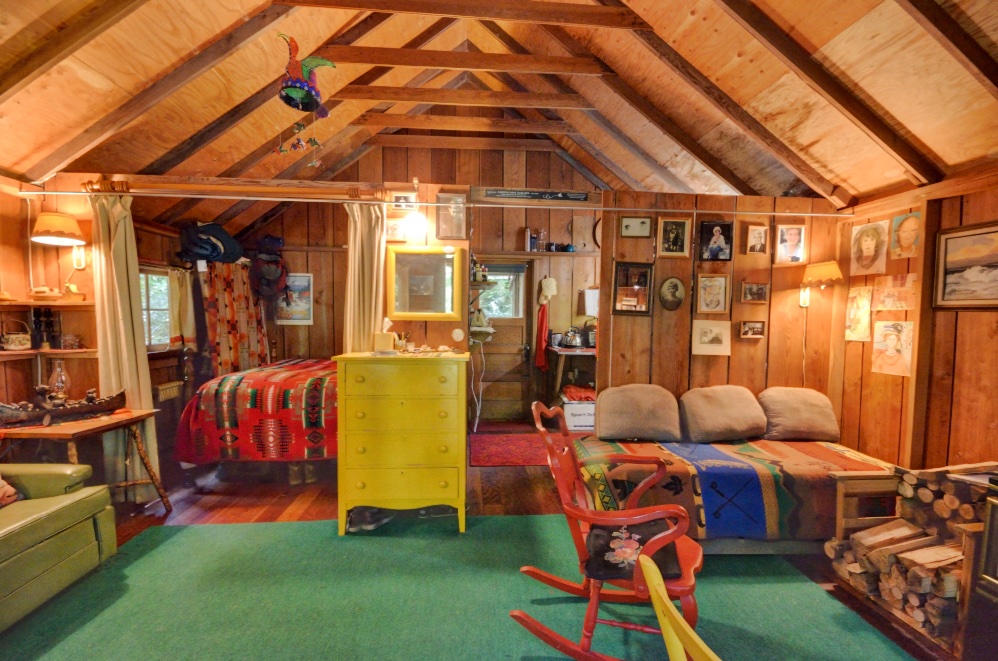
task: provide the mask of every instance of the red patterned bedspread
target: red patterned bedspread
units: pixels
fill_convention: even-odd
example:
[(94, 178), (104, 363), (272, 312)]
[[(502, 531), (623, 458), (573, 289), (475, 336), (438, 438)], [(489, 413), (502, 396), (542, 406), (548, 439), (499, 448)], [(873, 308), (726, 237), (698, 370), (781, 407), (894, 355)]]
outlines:
[(335, 361), (315, 359), (290, 359), (262, 367), (218, 377), (203, 385), (185, 408), (178, 428), (174, 460), (198, 464), (222, 461), (296, 461), (335, 458), (337, 451), (337, 369)]
[[(892, 471), (893, 466), (836, 443), (805, 441), (778, 441), (754, 440), (742, 442), (704, 443), (606, 442), (590, 436), (574, 441), (580, 458), (610, 453), (658, 457), (668, 464), (668, 474), (642, 499), (642, 505), (661, 504), (680, 504), (690, 513), (689, 536), (699, 539), (734, 538), (765, 540), (827, 540), (835, 535), (836, 481), (827, 473), (834, 471)], [(589, 471), (586, 481), (603, 502), (598, 507), (615, 509), (615, 500), (605, 494), (613, 492), (606, 480), (621, 481), (635, 485), (653, 472), (654, 466), (623, 463)]]

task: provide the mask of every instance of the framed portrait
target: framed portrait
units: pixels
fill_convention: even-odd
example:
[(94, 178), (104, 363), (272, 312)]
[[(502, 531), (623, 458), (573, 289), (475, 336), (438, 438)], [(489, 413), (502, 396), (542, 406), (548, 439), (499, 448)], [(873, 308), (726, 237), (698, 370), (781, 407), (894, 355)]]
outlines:
[(312, 274), (302, 273), (288, 273), (287, 278), (288, 291), (286, 296), (279, 298), (275, 307), (275, 323), (279, 325), (313, 325), (313, 303)]
[(669, 258), (689, 257), (690, 251), (690, 233), (691, 219), (684, 219), (660, 218), (659, 220), (657, 256)]
[(640, 263), (625, 263), (621, 262), (616, 264), (614, 276), (613, 314), (650, 315), (651, 311), (650, 288), (653, 282), (653, 265)]
[(884, 220), (876, 222), (854, 226), (852, 230), (850, 269), (849, 276), (881, 274), (886, 272), (886, 256), (888, 244), (888, 229), (889, 221)]
[(665, 280), (660, 287), (658, 294), (660, 302), (663, 308), (669, 311), (675, 311), (683, 304), (686, 295), (685, 288), (681, 280), (675, 277), (670, 277)]
[(891, 240), (889, 253), (891, 259), (904, 259), (917, 257), (919, 253), (920, 239), (920, 212), (915, 212), (894, 217), (891, 223)]
[(791, 264), (806, 263), (807, 259), (806, 244), (806, 225), (782, 225), (777, 228), (777, 242), (774, 248), (774, 264)]
[(390, 243), (403, 243), (407, 241), (406, 231), (407, 223), (405, 218), (386, 218), (386, 241)]
[(742, 321), (740, 324), (740, 338), (747, 339), (761, 339), (765, 337), (765, 328), (766, 322), (762, 321)]
[(753, 283), (741, 282), (741, 291), (740, 302), (751, 304), (765, 304), (769, 299), (769, 283)]
[(416, 192), (408, 192), (404, 193), (398, 192), (392, 192), (392, 211), (406, 211), (415, 210), (417, 207), (417, 196)]
[(441, 240), (467, 240), (466, 201), (466, 194), (438, 193), (436, 197), (436, 239)]
[(961, 227), (940, 231), (937, 236), (937, 254), (934, 296), (934, 307), (963, 308), (998, 308), (998, 221), (986, 224)]
[(731, 355), (731, 322), (720, 321), (694, 320), (692, 324), (691, 353), (695, 355)]
[(745, 254), (768, 254), (768, 241), (769, 227), (761, 225), (746, 225), (745, 230), (744, 247), (742, 252)]
[(733, 223), (729, 221), (701, 221), (699, 232), (699, 248), (701, 261), (730, 261), (732, 257), (733, 247), (732, 248)]
[(714, 274), (699, 274), (697, 281), (697, 313), (706, 314), (724, 314), (728, 312), (728, 282), (729, 276)]
[(620, 237), (651, 237), (652, 219), (650, 216), (621, 216), (620, 221)]

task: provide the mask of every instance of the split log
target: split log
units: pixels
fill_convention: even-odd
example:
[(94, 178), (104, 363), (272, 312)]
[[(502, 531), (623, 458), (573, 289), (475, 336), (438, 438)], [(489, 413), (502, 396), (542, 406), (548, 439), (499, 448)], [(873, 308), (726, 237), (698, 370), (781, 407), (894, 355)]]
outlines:
[(959, 506), (958, 511), (959, 517), (965, 522), (972, 522), (978, 520), (976, 514), (973, 503), (964, 503)]
[(874, 549), (894, 544), (916, 537), (921, 537), (924, 533), (919, 527), (901, 518), (897, 518), (884, 524), (853, 533), (850, 537), (853, 549), (858, 557), (862, 557)]
[(875, 573), (865, 571), (859, 563), (853, 563), (846, 566), (849, 577), (850, 584), (858, 590), (866, 594), (876, 594), (878, 591), (879, 575)]
[(879, 548), (872, 551), (868, 554), (867, 559), (881, 572), (888, 572), (897, 561), (897, 554), (926, 547), (940, 544), (942, 539), (938, 536), (925, 536), (923, 537), (918, 537), (888, 546)]
[(938, 597), (949, 599), (955, 599), (959, 593), (962, 576), (962, 568), (944, 568), (937, 571), (932, 584), (932, 593)]
[(922, 503), (931, 504), (936, 498), (938, 492), (925, 487), (920, 487), (914, 491), (916, 496)]
[(913, 485), (907, 482), (903, 481), (898, 483), (897, 491), (899, 495), (906, 499), (914, 497), (915, 489)]
[(954, 509), (945, 503), (945, 497), (934, 501), (933, 500), (932, 507), (933, 512), (940, 518), (945, 520), (951, 517)]
[(912, 490), (912, 496), (900, 499), (898, 506), (898, 514), (907, 521), (913, 521), (914, 513), (918, 508), (924, 507), (918, 500), (914, 499)]
[(902, 473), (901, 477), (903, 482), (912, 486), (918, 484), (919, 480), (917, 476), (913, 473), (907, 471)]
[(925, 622), (927, 618), (925, 611), (921, 608), (916, 607), (909, 603), (904, 604), (904, 611), (916, 622), (920, 624)]
[[(931, 592), (932, 586), (932, 580), (935, 572), (920, 566), (916, 566), (908, 570), (907, 575), (907, 584), (909, 591), (921, 594), (927, 594)], [(899, 564), (894, 566), (903, 566)]]
[(844, 552), (851, 548), (850, 542), (847, 540), (840, 540), (833, 538), (825, 542), (824, 547), (824, 552), (828, 558), (834, 560), (843, 557)]
[(905, 595), (906, 600), (910, 603), (918, 607), (924, 606), (927, 600), (927, 595), (913, 592), (907, 592)]
[(931, 571), (963, 560), (962, 547), (958, 544), (947, 544), (927, 547), (902, 553), (897, 556), (898, 561), (909, 569), (909, 573), (916, 567)]

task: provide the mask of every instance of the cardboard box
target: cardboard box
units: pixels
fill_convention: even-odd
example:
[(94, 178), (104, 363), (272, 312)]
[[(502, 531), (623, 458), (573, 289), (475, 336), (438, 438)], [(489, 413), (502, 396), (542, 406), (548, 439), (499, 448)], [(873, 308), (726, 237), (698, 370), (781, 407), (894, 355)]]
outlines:
[(591, 401), (571, 401), (565, 400), (564, 396), (560, 396), (562, 401), (561, 405), (565, 413), (566, 421), (569, 430), (576, 431), (591, 431), (594, 429), (595, 407), (595, 402)]

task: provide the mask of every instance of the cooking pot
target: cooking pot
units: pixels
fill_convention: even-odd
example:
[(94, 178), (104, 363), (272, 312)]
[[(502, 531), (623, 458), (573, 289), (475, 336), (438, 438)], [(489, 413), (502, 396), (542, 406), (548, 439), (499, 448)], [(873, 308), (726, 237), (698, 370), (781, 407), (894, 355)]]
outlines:
[(583, 347), (583, 338), (581, 333), (578, 328), (573, 326), (566, 331), (562, 339), (562, 346), (567, 347), (575, 347), (579, 348)]
[[(21, 350), (27, 350), (31, 349), (31, 340), (30, 329), (26, 323), (17, 319), (8, 319), (3, 322), (2, 346), (4, 350), (12, 351)], [(6, 327), (10, 322), (14, 322), (23, 326), (25, 330), (24, 332), (19, 331), (7, 332)]]

